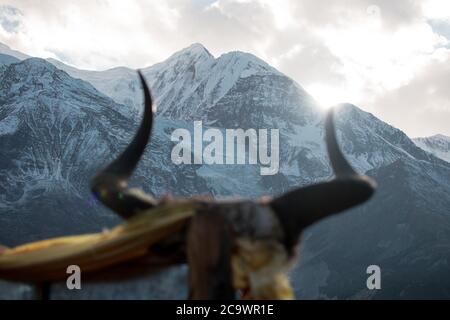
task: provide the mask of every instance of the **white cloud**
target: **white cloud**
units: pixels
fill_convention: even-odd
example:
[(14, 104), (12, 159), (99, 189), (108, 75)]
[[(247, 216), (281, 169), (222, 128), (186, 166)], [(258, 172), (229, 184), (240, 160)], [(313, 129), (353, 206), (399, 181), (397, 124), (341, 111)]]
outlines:
[(433, 55), (432, 59), (427, 64), (412, 80), (395, 90), (384, 92), (377, 97), (373, 103), (377, 107), (377, 112), (381, 118), (406, 131), (412, 133), (411, 136), (428, 136), (440, 132), (449, 134), (450, 112), (450, 50), (446, 49), (441, 49)]
[(432, 19), (446, 20), (450, 22), (450, 2), (447, 0), (431, 0), (429, 1), (425, 1), (423, 5), (423, 8), (424, 14), (427, 18)]
[[(449, 40), (444, 32), (440, 33), (430, 26), (430, 20), (450, 24), (450, 9), (448, 0), (345, 0), (341, 1), (291, 0), (195, 0), (191, 1), (177, 0), (162, 1), (150, 0), (108, 0), (86, 1), (64, 0), (56, 1), (0, 0), (0, 4), (15, 8), (16, 13), (0, 9), (0, 41), (33, 56), (54, 57), (81, 68), (102, 69), (122, 65), (138, 68), (159, 62), (174, 52), (195, 42), (201, 42), (215, 55), (234, 50), (251, 52), (272, 64), (296, 80), (320, 101), (327, 104), (345, 101), (354, 103), (388, 120), (411, 135), (439, 132), (450, 135), (450, 127), (436, 126), (436, 119), (413, 116), (428, 111), (446, 116), (450, 107), (441, 89), (450, 75), (447, 69), (443, 68), (444, 75), (437, 77), (426, 76), (432, 71)], [(419, 90), (418, 85), (424, 83), (421, 79), (434, 82), (435, 90)], [(414, 100), (399, 97), (409, 91), (405, 88), (415, 88)], [(400, 113), (409, 110), (408, 120)], [(389, 108), (400, 112), (386, 112), (386, 104)]]

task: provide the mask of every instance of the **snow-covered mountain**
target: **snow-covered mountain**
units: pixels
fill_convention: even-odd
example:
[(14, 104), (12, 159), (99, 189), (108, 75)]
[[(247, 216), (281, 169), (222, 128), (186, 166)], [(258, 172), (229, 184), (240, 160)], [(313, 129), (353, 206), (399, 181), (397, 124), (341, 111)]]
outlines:
[[(252, 55), (240, 52), (233, 52), (223, 55), (216, 59), (200, 44), (196, 43), (174, 54), (165, 61), (143, 69), (142, 70), (154, 92), (159, 114), (183, 119), (204, 117), (206, 108), (214, 109), (216, 104), (235, 84), (241, 78), (249, 77), (253, 75), (276, 74), (282, 76), (279, 72), (263, 61)], [(138, 79), (134, 70), (122, 67), (110, 69), (105, 71), (94, 71), (80, 70), (53, 59), (47, 60), (60, 69), (65, 71), (72, 76), (89, 82), (99, 91), (113, 98), (116, 102), (139, 108), (142, 100)]]
[[(44, 60), (37, 58), (31, 58), (18, 63), (12, 64), (0, 70), (0, 147), (2, 151), (0, 158), (1, 167), (0, 174), (0, 213), (1, 227), (4, 232), (0, 232), (0, 242), (14, 244), (37, 239), (51, 234), (55, 235), (70, 232), (80, 232), (90, 226), (96, 230), (101, 229), (101, 223), (114, 223), (119, 221), (95, 204), (88, 189), (88, 181), (98, 169), (120, 152), (135, 132), (136, 119), (124, 117), (119, 111), (125, 108), (99, 92), (87, 82), (73, 78)], [(195, 180), (194, 167), (183, 168), (172, 164), (170, 160), (170, 146), (167, 142), (171, 128), (178, 128), (181, 124), (161, 119), (158, 123), (152, 140), (154, 152), (151, 157), (157, 157), (156, 161), (144, 160), (145, 166), (137, 172), (137, 178), (147, 191), (160, 195), (172, 186), (177, 185), (176, 194), (189, 194), (191, 177)], [(31, 214), (29, 223), (22, 225), (18, 224), (16, 219), (22, 212), (25, 216)], [(96, 212), (91, 219), (83, 219), (92, 209)], [(182, 175), (184, 185), (177, 184), (178, 172)], [(35, 221), (52, 221), (44, 228)], [(148, 176), (144, 171), (159, 172), (154, 176)], [(199, 184), (195, 188), (203, 192), (208, 191)], [(59, 202), (66, 202), (63, 207)]]
[(433, 154), (433, 155), (446, 161), (450, 163), (450, 137), (438, 134), (433, 136), (421, 138), (414, 138), (413, 140), (416, 145), (422, 149)]
[[(157, 102), (158, 115), (151, 145), (135, 175), (134, 184), (157, 196), (167, 192), (179, 195), (190, 195), (210, 193), (216, 197), (236, 196), (253, 198), (268, 194), (275, 195), (304, 184), (329, 178), (331, 174), (323, 140), (323, 110), (317, 107), (312, 97), (298, 84), (253, 55), (240, 52), (233, 52), (214, 58), (201, 44), (195, 44), (144, 70)], [(134, 71), (124, 68), (96, 72), (71, 69), (57, 62), (33, 58), (0, 65), (0, 149), (5, 151), (0, 156), (0, 243), (11, 245), (54, 235), (98, 230), (119, 220), (93, 200), (87, 188), (89, 177), (122, 149), (135, 131), (138, 119), (136, 109), (141, 101), (141, 92)], [(340, 106), (337, 118), (338, 136), (345, 154), (356, 168), (376, 178), (380, 186), (375, 198), (366, 205), (317, 224), (306, 231), (299, 265), (291, 274), (298, 296), (304, 298), (365, 298), (449, 297), (450, 279), (447, 275), (450, 258), (450, 194), (450, 164), (421, 149), (401, 131), (353, 105), (345, 104)], [(230, 128), (280, 129), (280, 172), (272, 176), (261, 176), (257, 165), (173, 165), (169, 154), (174, 143), (169, 138), (175, 128), (184, 128), (193, 131), (193, 120), (203, 120), (205, 127)], [(371, 264), (379, 264), (383, 272), (383, 290), (375, 292), (366, 289), (366, 267)], [(155, 283), (165, 283), (167, 278), (159, 277), (139, 282), (138, 286), (153, 286), (152, 297), (184, 297), (176, 282), (172, 283), (172, 290), (154, 291)], [(62, 285), (54, 297), (96, 296), (102, 287), (84, 287), (82, 293), (66, 293)], [(109, 287), (110, 297), (131, 297), (134, 293), (119, 287)], [(172, 279), (180, 279), (186, 268), (170, 270)]]
[(20, 60), (12, 56), (3, 54), (0, 54), (0, 64), (1, 66), (5, 66), (10, 64), (19, 62)]
[(10, 47), (2, 43), (0, 43), (0, 54), (8, 55), (9, 56), (14, 57), (19, 60), (22, 60), (30, 58), (30, 56), (16, 50), (11, 49)]
[[(221, 128), (281, 128), (285, 156), (291, 158), (284, 162), (286, 171), (298, 172), (309, 162), (322, 163), (323, 174), (317, 178), (324, 177), (328, 166), (322, 143), (317, 144), (323, 135), (322, 122), (323, 111), (318, 108), (313, 98), (298, 84), (255, 56), (241, 52), (231, 52), (215, 58), (200, 44), (196, 43), (174, 54), (164, 61), (153, 66), (142, 69), (155, 95), (158, 114), (174, 120), (203, 120), (204, 124)], [(354, 141), (349, 135), (361, 134), (361, 145), (345, 146), (354, 159), (353, 164), (362, 171), (395, 161), (402, 154), (410, 152), (414, 156), (420, 158), (429, 158), (417, 149), (407, 136), (397, 129), (387, 126), (375, 117), (358, 109), (352, 114), (352, 105), (342, 107), (360, 120), (358, 128), (347, 128), (343, 135), (343, 141)], [(116, 68), (104, 71), (83, 71), (65, 65), (55, 60), (48, 60), (74, 77), (88, 81), (101, 92), (126, 105), (140, 108), (142, 97), (135, 71), (125, 68)], [(300, 148), (309, 159), (297, 158)], [(364, 145), (369, 137), (373, 140), (371, 146)], [(369, 147), (370, 152), (362, 152)]]
[[(132, 130), (132, 123), (114, 110), (115, 103), (109, 98), (98, 93), (90, 84), (73, 78), (41, 59), (31, 58), (19, 63), (12, 64), (3, 69), (0, 74), (0, 95), (1, 99), (0, 118), (0, 140), (1, 156), (0, 187), (2, 191), (0, 197), (0, 218), (2, 222), (0, 241), (13, 244), (21, 243), (25, 239), (36, 239), (48, 233), (60, 234), (50, 225), (43, 225), (39, 222), (49, 220), (62, 226), (61, 231), (66, 228), (72, 232), (79, 232), (92, 222), (87, 221), (76, 223), (77, 217), (89, 209), (85, 189), (84, 169), (93, 174), (91, 166), (100, 166), (99, 160), (120, 147), (120, 141), (129, 136), (128, 131)], [(99, 214), (95, 214), (91, 226), (97, 226)], [(102, 113), (108, 113), (108, 118), (101, 118)], [(16, 223), (23, 219), (24, 223)]]
[(128, 68), (122, 67), (115, 68), (103, 71), (97, 71), (81, 70), (65, 64), (55, 59), (50, 58), (46, 60), (56, 66), (57, 68), (66, 72), (73, 77), (87, 81), (91, 84), (100, 92), (110, 97), (115, 101), (128, 107), (124, 110), (119, 111), (128, 114), (132, 112), (138, 113), (140, 110), (139, 108), (142, 101), (141, 93), (139, 89), (139, 84), (136, 71)]

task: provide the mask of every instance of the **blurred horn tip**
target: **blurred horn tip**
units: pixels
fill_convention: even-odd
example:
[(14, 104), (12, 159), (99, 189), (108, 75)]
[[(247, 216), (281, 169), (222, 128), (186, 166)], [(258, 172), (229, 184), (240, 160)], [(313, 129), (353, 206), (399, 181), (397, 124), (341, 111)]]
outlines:
[(365, 199), (367, 200), (371, 198), (375, 192), (377, 188), (377, 184), (375, 180), (365, 175), (359, 175), (357, 179), (358, 183), (358, 187), (361, 191), (361, 194), (363, 194)]

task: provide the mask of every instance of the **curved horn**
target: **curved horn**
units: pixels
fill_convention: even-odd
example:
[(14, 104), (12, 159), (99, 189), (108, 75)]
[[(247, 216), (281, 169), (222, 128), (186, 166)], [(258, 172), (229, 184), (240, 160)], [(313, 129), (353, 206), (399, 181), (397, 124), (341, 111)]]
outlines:
[(319, 220), (353, 207), (358, 205), (368, 200), (372, 195), (376, 188), (376, 184), (372, 179), (367, 176), (359, 174), (353, 169), (343, 155), (338, 145), (333, 121), (334, 113), (332, 108), (327, 115), (325, 122), (325, 128), (326, 132), (325, 136), (330, 163), (336, 176), (333, 180), (304, 187), (291, 191), (273, 200), (270, 204), (278, 217), (285, 232), (285, 244), (289, 247), (296, 244), (299, 236), (303, 229)]
[(144, 92), (144, 114), (139, 128), (135, 136), (123, 153), (119, 156), (104, 169), (95, 176), (91, 182), (91, 189), (95, 196), (105, 205), (123, 217), (127, 218), (133, 215), (138, 211), (150, 208), (155, 205), (154, 199), (150, 196), (145, 194), (140, 190), (128, 188), (128, 180), (139, 161), (144, 151), (149, 140), (153, 122), (154, 114), (150, 91), (140, 71), (138, 73)]

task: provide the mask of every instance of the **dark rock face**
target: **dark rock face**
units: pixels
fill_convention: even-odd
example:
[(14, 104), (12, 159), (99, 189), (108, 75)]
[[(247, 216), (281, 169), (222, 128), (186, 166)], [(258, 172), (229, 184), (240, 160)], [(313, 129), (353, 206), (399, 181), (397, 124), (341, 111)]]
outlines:
[[(299, 266), (293, 273), (292, 278), (296, 282), (297, 296), (308, 298), (318, 297), (331, 298), (421, 299), (442, 298), (447, 297), (450, 280), (445, 270), (449, 268), (449, 258), (450, 228), (449, 217), (446, 209), (450, 203), (449, 197), (445, 195), (450, 175), (449, 167), (439, 167), (402, 159), (391, 164), (368, 172), (379, 184), (379, 189), (375, 196), (366, 206), (352, 210), (343, 215), (331, 218), (313, 227), (306, 232), (303, 254), (300, 259)], [(370, 265), (379, 265), (382, 273), (382, 290), (369, 291), (366, 287), (366, 268)], [(441, 177), (434, 176), (437, 171)]]

